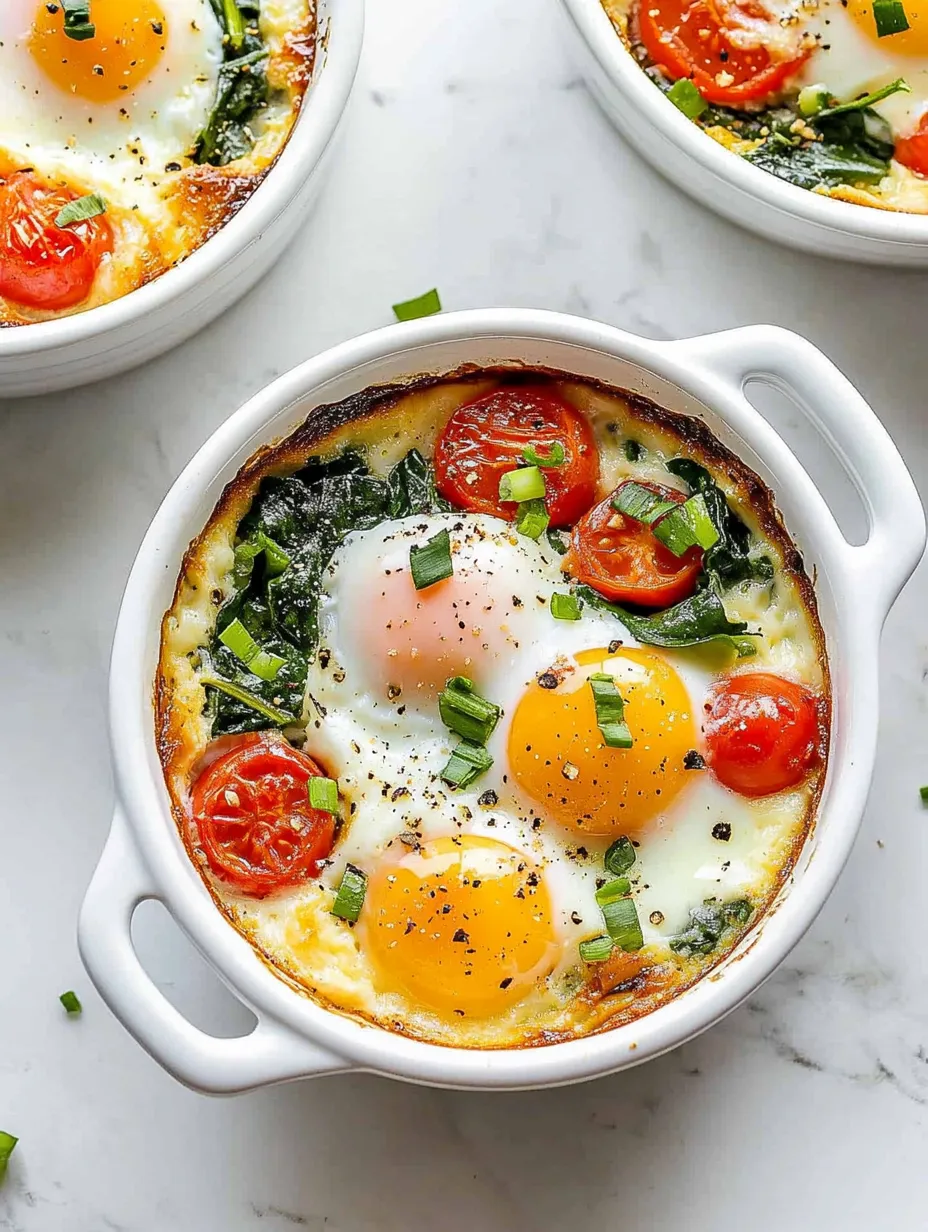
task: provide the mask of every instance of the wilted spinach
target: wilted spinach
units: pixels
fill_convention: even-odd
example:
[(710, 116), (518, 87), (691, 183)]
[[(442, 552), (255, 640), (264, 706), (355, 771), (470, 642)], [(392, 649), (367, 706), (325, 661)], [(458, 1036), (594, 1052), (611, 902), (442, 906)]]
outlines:
[(710, 585), (698, 590), (691, 596), (670, 608), (650, 615), (636, 613), (609, 601), (586, 585), (577, 587), (576, 593), (591, 605), (613, 613), (639, 642), (666, 648), (683, 648), (713, 642), (728, 643), (741, 658), (753, 655), (755, 650), (746, 622), (729, 620), (719, 594)]
[(224, 35), (223, 43), (224, 59), (219, 69), (216, 98), (205, 127), (198, 136), (194, 157), (196, 162), (222, 166), (249, 153), (254, 146), (254, 138), (249, 125), (268, 98), (269, 89), (264, 64), (268, 55), (267, 47), (257, 30), (260, 11), (258, 0), (209, 0)]
[(714, 951), (726, 932), (748, 923), (755, 909), (748, 899), (736, 899), (723, 904), (717, 904), (708, 899), (702, 906), (691, 910), (688, 926), (670, 940), (669, 945), (674, 952), (687, 956), (710, 954)]

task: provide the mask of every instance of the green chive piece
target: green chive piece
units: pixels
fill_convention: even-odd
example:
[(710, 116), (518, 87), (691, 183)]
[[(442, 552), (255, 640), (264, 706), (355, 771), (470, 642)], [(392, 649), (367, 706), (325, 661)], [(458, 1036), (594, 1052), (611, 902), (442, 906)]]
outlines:
[(609, 936), (617, 946), (627, 952), (635, 952), (643, 947), (644, 941), (635, 903), (631, 897), (623, 897), (608, 902), (602, 906), (603, 916)]
[(873, 14), (878, 38), (882, 38), (906, 31), (910, 26), (901, 0), (873, 0)]
[(813, 85), (809, 85), (800, 90), (797, 101), (798, 108), (801, 115), (806, 118), (810, 118), (819, 114), (827, 108), (831, 96), (826, 86), (820, 82)]
[(393, 312), (399, 321), (410, 321), (438, 313), (442, 310), (442, 307), (438, 291), (434, 288), (410, 300), (393, 305)]
[(92, 39), (96, 33), (94, 24), (90, 20), (90, 0), (60, 0), (64, 15), (64, 33), (67, 37), (77, 41)]
[(703, 493), (698, 493), (674, 509), (653, 526), (653, 532), (656, 538), (676, 556), (681, 556), (689, 549), (697, 546), (706, 551), (719, 541), (719, 533), (711, 517)]
[(6, 1176), (8, 1162), (18, 1142), (18, 1138), (4, 1131), (0, 1131), (0, 1184)]
[(82, 1014), (82, 1005), (77, 995), (74, 991), (68, 991), (61, 994), (59, 999), (67, 1014), (72, 1016), (76, 1016)]
[(464, 789), (492, 766), (493, 760), (483, 745), (463, 738), (454, 749), (440, 776), (451, 788)]
[(263, 549), (265, 557), (265, 564), (268, 576), (275, 577), (283, 573), (290, 564), (290, 558), (283, 548), (263, 532), (260, 532), (257, 538), (259, 545)]
[(422, 590), (453, 575), (453, 567), (449, 531), (445, 529), (440, 531), (421, 546), (414, 545), (410, 550), (410, 566), (415, 589)]
[(920, 797), (923, 803), (928, 803), (928, 786), (922, 786), (920, 789)]
[(530, 466), (547, 468), (558, 467), (564, 463), (566, 456), (564, 445), (559, 441), (555, 440), (550, 445), (546, 454), (542, 454), (536, 446), (530, 445), (524, 448), (522, 452), (523, 460)]
[(515, 522), (515, 528), (517, 533), (536, 541), (548, 528), (550, 520), (543, 499), (534, 499), (521, 502), (518, 507)]
[(307, 782), (309, 804), (311, 808), (333, 814), (338, 814), (338, 785), (337, 780), (318, 775), (311, 775)]
[(261, 648), (239, 619), (234, 619), (219, 635), (219, 639), (232, 653), (240, 661), (256, 676), (265, 681), (274, 681), (286, 659)]
[(514, 501), (520, 503), (545, 497), (545, 480), (541, 470), (536, 464), (515, 469), (502, 475), (499, 482), (499, 499), (505, 502)]
[(708, 104), (692, 81), (686, 78), (681, 78), (675, 82), (667, 93), (667, 98), (688, 118), (695, 121), (707, 108)]
[(649, 525), (678, 507), (676, 503), (666, 500), (646, 486), (635, 481), (631, 480), (623, 483), (616, 489), (611, 500), (612, 507), (618, 512)]
[(573, 621), (581, 620), (581, 602), (575, 595), (567, 593), (553, 592), (550, 599), (550, 608), (551, 614), (555, 619)]
[(236, 0), (223, 0), (223, 14), (229, 43), (235, 52), (240, 52), (243, 47), (245, 35), (245, 24), (243, 15)]
[(439, 698), (439, 712), (443, 723), (457, 735), (476, 744), (485, 745), (498, 723), (502, 708), (474, 692), (473, 681), (459, 675), (448, 680), (445, 688)]
[(354, 922), (358, 919), (365, 900), (367, 885), (367, 875), (351, 863), (347, 863), (330, 913), (349, 922)]
[(624, 874), (632, 867), (636, 860), (636, 851), (631, 841), (627, 836), (622, 836), (613, 842), (605, 853), (604, 862), (607, 871), (618, 877)]
[(277, 707), (235, 683), (209, 673), (200, 673), (200, 683), (206, 687), (212, 687), (260, 713), (280, 727), (297, 723), (297, 717)]
[(619, 877), (597, 889), (595, 893), (596, 902), (601, 908), (619, 899), (627, 897), (631, 891), (631, 883), (626, 877)]
[(597, 673), (589, 676), (589, 683), (593, 694), (597, 723), (605, 744), (609, 747), (625, 749), (633, 747), (633, 740), (624, 716), (624, 704), (612, 676), (604, 673)]
[(646, 452), (645, 448), (637, 441), (633, 439), (626, 439), (623, 445), (623, 450), (626, 460), (632, 463), (640, 461)]
[(106, 213), (106, 203), (103, 197), (96, 193), (80, 197), (70, 202), (59, 211), (55, 219), (55, 225), (60, 228), (64, 228), (74, 224)]
[(911, 88), (903, 78), (898, 78), (891, 83), (875, 91), (847, 103), (836, 105), (832, 107), (825, 106), (819, 113), (819, 119), (834, 115), (863, 110), (870, 107), (899, 92), (911, 92)]
[(610, 937), (605, 935), (579, 942), (579, 953), (582, 960), (589, 963), (600, 962), (608, 959), (614, 948), (614, 943)]

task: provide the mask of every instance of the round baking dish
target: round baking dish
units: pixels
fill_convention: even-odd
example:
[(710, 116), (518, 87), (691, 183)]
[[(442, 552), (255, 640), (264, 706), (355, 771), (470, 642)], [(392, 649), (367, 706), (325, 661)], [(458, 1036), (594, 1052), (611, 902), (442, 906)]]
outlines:
[(111, 303), (55, 320), (0, 329), (0, 397), (24, 396), (70, 388), (124, 371), (173, 348), (210, 322), (252, 287), (281, 254), (312, 206), (323, 176), (332, 144), (350, 94), (361, 53), (365, 0), (320, 0), (317, 7), (317, 54), (312, 79), (292, 133), (268, 175), (238, 213), (191, 256), (150, 283)]
[[(869, 407), (836, 368), (808, 342), (779, 328), (761, 326), (671, 343), (649, 342), (598, 323), (551, 313), (521, 310), (484, 310), (441, 316), (380, 330), (333, 348), (277, 380), (231, 417), (204, 445), (174, 485), (146, 534), (127, 585), (115, 637), (109, 693), (117, 804), (110, 836), (83, 905), (78, 934), (85, 965), (106, 1002), (140, 1043), (178, 1079), (202, 1091), (230, 1092), (323, 1072), (358, 1069), (436, 1085), (479, 1088), (541, 1087), (590, 1078), (644, 1061), (694, 1036), (728, 1013), (764, 981), (809, 927), (839, 875), (857, 831), (871, 776), (877, 728), (877, 645), (883, 619), (925, 547), (925, 521), (916, 490), (895, 447)], [(279, 979), (217, 909), (177, 834), (156, 748), (152, 699), (162, 614), (170, 605), (182, 554), (206, 522), (224, 487), (256, 449), (290, 433), (316, 406), (425, 373), (444, 373), (469, 365), (545, 365), (638, 393), (669, 409), (699, 417), (769, 485), (816, 586), (833, 679), (832, 747), (819, 816), (794, 872), (769, 914), (710, 976), (650, 1015), (596, 1036), (536, 1048), (477, 1051), (420, 1042), (342, 1016), (315, 1003)], [(133, 911), (145, 899), (160, 899), (231, 989), (254, 1011), (259, 1023), (247, 1037), (217, 1040), (192, 1026), (162, 997), (137, 960), (129, 933)], [(845, 466), (867, 509), (870, 527), (866, 544), (850, 545), (803, 466), (741, 392), (747, 379), (761, 379), (788, 389)]]
[(591, 92), (614, 125), (642, 156), (670, 181), (724, 217), (762, 236), (814, 254), (867, 263), (914, 267), (928, 267), (928, 216), (895, 212), (844, 202), (789, 184), (724, 148), (687, 119), (652, 83), (623, 44), (599, 0), (561, 0), (573, 31), (582, 73)]

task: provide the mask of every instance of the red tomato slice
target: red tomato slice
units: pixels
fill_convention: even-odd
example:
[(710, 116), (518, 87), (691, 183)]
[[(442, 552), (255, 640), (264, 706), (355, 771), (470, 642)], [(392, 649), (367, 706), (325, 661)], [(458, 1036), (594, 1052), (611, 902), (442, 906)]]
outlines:
[(928, 112), (921, 117), (919, 126), (913, 134), (896, 140), (894, 153), (894, 158), (920, 176), (928, 177)]
[(744, 796), (755, 797), (783, 791), (800, 783), (820, 761), (823, 736), (820, 700), (802, 686), (772, 673), (754, 672), (736, 675), (715, 683), (708, 697), (703, 727), (706, 743), (706, 760), (716, 777), (726, 786)]
[(808, 51), (788, 60), (774, 59), (762, 44), (748, 47), (740, 46), (739, 34), (759, 22), (776, 22), (776, 16), (758, 0), (640, 0), (637, 16), (640, 37), (652, 61), (674, 79), (690, 78), (708, 102), (737, 107), (747, 102), (763, 100), (780, 92), (805, 61)]
[(316, 875), (319, 863), (332, 849), (335, 832), (335, 816), (309, 807), (307, 782), (310, 778), (324, 773), (313, 760), (274, 735), (262, 735), (245, 739), (202, 771), (193, 788), (192, 807), (201, 846), (213, 874), (247, 894), (258, 898)]
[(54, 221), (60, 211), (79, 195), (66, 189), (50, 187), (30, 172), (17, 172), (5, 180), (0, 179), (0, 295), (16, 303), (33, 308), (53, 310), (71, 307), (85, 300), (91, 291), (101, 260), (113, 247), (112, 229), (103, 214), (60, 229)]
[[(703, 553), (701, 548), (693, 547), (679, 557), (670, 552), (654, 535), (650, 526), (616, 511), (612, 505), (613, 493), (588, 512), (573, 529), (570, 548), (562, 565), (576, 579), (592, 587), (612, 601), (658, 608), (671, 606), (692, 594), (702, 567)], [(642, 485), (668, 502), (683, 503), (686, 497), (678, 491), (649, 483)]]
[(457, 507), (513, 520), (516, 515), (516, 504), (499, 500), (499, 480), (504, 473), (526, 464), (521, 451), (531, 445), (544, 457), (558, 441), (563, 447), (566, 455), (561, 465), (542, 468), (546, 485), (545, 501), (552, 526), (567, 526), (577, 519), (593, 502), (598, 474), (598, 456), (591, 428), (582, 414), (545, 386), (517, 385), (503, 388), (455, 410), (438, 440), (434, 457), (436, 483), (439, 493)]

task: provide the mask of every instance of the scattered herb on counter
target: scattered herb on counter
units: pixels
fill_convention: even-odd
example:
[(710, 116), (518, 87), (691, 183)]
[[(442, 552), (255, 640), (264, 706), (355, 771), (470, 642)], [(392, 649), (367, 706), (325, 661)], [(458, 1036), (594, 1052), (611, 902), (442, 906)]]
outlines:
[(69, 1016), (79, 1016), (82, 1012), (83, 1007), (77, 995), (74, 991), (68, 991), (61, 994), (59, 998), (61, 1004)]
[(14, 1136), (4, 1131), (0, 1131), (0, 1185), (5, 1178), (9, 1161), (12, 1154), (19, 1140)]
[(411, 321), (442, 312), (442, 305), (437, 289), (433, 288), (419, 296), (393, 305), (392, 308), (397, 320), (402, 322)]

